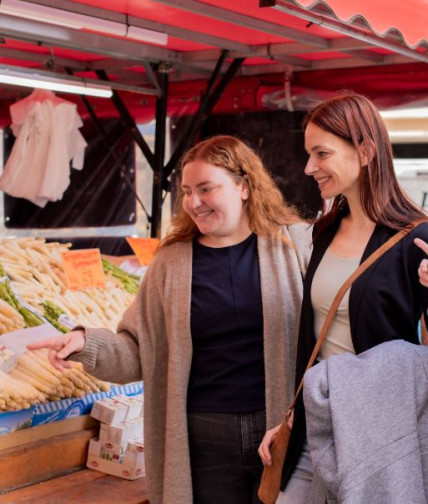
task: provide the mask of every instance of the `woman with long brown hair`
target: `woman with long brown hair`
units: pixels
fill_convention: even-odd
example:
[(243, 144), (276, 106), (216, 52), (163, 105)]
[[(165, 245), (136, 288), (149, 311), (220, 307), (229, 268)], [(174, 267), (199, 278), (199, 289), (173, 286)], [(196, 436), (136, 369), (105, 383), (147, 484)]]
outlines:
[(287, 206), (257, 154), (239, 139), (229, 136), (217, 136), (201, 142), (186, 153), (181, 163), (181, 189), (171, 230), (162, 241), (157, 254), (147, 272), (134, 302), (124, 315), (116, 336), (103, 329), (79, 329), (54, 340), (38, 343), (30, 348), (51, 347), (51, 362), (59, 368), (66, 367), (66, 357), (81, 361), (91, 374), (113, 381), (127, 382), (143, 378), (145, 389), (145, 445), (147, 478), (151, 504), (258, 504), (257, 491), (263, 467), (256, 451), (265, 431), (280, 422), (284, 406), (293, 395), (298, 323), (302, 296), (302, 276), (310, 251), (311, 233), (292, 208)]
[[(320, 329), (336, 293), (347, 278), (369, 255), (398, 231), (419, 220), (428, 221), (426, 214), (404, 194), (398, 183), (393, 166), (393, 154), (386, 127), (376, 107), (366, 98), (357, 94), (342, 94), (322, 103), (306, 116), (304, 123), (305, 135), (305, 148), (309, 157), (304, 173), (314, 178), (324, 199), (333, 201), (330, 211), (314, 225), (313, 253), (305, 277), (296, 369), (296, 384), (300, 383)], [(417, 238), (428, 239), (428, 222), (422, 222), (356, 280), (342, 301), (318, 356), (318, 362), (345, 352), (358, 354), (384, 342), (399, 338), (418, 344), (418, 323), (422, 313), (427, 317), (428, 291), (419, 281), (418, 268), (425, 255), (413, 241)], [(309, 504), (313, 469), (306, 440), (304, 405), (301, 393), (295, 409), (290, 442), (285, 462), (281, 493), (277, 504)], [(279, 426), (268, 431), (258, 451), (267, 466), (271, 461), (269, 446)]]

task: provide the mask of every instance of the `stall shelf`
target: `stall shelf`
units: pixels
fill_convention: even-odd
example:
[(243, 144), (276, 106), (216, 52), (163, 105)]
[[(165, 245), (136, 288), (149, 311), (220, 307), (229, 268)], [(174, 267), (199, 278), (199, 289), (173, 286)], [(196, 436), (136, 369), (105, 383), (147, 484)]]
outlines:
[(95, 471), (85, 469), (77, 472), (52, 479), (48, 481), (10, 492), (4, 495), (0, 495), (0, 504), (56, 504), (60, 502), (68, 504), (108, 504), (122, 502), (129, 504), (149, 504), (145, 477), (131, 481), (122, 479)]

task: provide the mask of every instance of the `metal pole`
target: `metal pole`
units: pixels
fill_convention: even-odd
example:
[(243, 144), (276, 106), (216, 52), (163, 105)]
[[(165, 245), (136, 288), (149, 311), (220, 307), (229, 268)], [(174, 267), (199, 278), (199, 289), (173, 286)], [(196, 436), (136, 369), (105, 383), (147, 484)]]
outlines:
[(162, 196), (162, 183), (164, 167), (166, 136), (167, 101), (168, 93), (168, 75), (171, 67), (165, 63), (161, 63), (157, 71), (160, 86), (162, 91), (162, 95), (156, 99), (156, 116), (155, 139), (155, 149), (153, 163), (153, 176), (151, 224), (151, 237), (156, 238), (160, 238), (161, 228), (162, 206), (163, 199)]

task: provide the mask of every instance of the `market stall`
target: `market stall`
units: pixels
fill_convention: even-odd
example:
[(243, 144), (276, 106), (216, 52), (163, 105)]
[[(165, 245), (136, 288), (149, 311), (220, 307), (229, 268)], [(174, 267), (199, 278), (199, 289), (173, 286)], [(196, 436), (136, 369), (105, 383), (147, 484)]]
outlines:
[[(5, 0), (0, 7), (0, 31), (5, 40), (0, 55), (3, 59), (0, 70), (10, 82), (11, 77), (32, 78), (40, 81), (55, 80), (55, 84), (67, 83), (78, 86), (77, 93), (87, 93), (89, 87), (111, 95), (111, 99), (68, 95), (77, 104), (79, 115), (96, 122), (99, 130), (103, 129), (99, 118), (118, 117), (143, 153), (154, 174), (151, 207), (148, 211), (151, 236), (157, 236), (160, 226), (163, 200), (171, 185), (171, 176), (184, 149), (190, 144), (209, 113), (243, 113), (258, 110), (305, 110), (337, 89), (346, 87), (365, 93), (381, 107), (422, 104), (427, 99), (424, 19), (427, 11), (422, 0), (407, 2), (377, 2), (311, 1), (238, 0), (231, 5), (224, 0), (199, 1), (191, 0), (135, 0), (130, 2), (89, 0), (70, 1), (44, 0)], [(182, 128), (169, 161), (165, 159), (166, 117), (189, 116), (194, 117)], [(0, 101), (0, 119), (8, 123), (10, 105), (23, 93), (4, 83), (5, 90)], [(153, 151), (135, 124), (156, 118), (155, 144)]]
[(0, 367), (0, 444), (1, 488), (3, 492), (26, 485), (33, 484), (84, 467), (87, 462), (88, 442), (99, 435), (99, 423), (89, 416), (94, 404), (106, 398), (135, 397), (143, 393), (143, 383), (139, 382), (122, 386), (100, 381), (85, 372), (81, 364), (60, 372), (49, 363), (47, 352), (26, 350), (26, 343), (68, 332), (73, 327), (80, 324), (96, 327), (108, 327), (114, 330), (122, 315), (133, 299), (139, 284), (140, 278), (121, 269), (114, 264), (114, 258), (101, 257), (98, 250), (71, 250), (70, 244), (48, 243), (43, 239), (22, 238), (1, 240), (0, 327), (1, 362)]
[[(72, 173), (70, 186), (62, 186), (53, 200), (37, 195), (26, 197), (25, 207), (19, 206), (9, 184), (10, 233), (32, 219), (41, 231), (64, 221), (72, 229), (77, 215), (91, 214), (90, 202), (79, 205), (76, 194), (92, 194), (108, 185), (109, 171), (118, 170), (110, 185), (123, 190), (125, 178), (132, 177), (133, 156), (128, 145), (138, 145), (153, 173), (151, 209), (147, 213), (151, 237), (159, 236), (163, 199), (173, 188), (173, 178), (179, 159), (211, 114), (250, 113), (269, 110), (287, 113), (303, 112), (341, 87), (365, 93), (381, 107), (427, 104), (426, 10), (421, 0), (387, 2), (387, 10), (378, 2), (315, 1), (269, 0), (209, 1), (179, 0), (78, 0), (3, 0), (0, 5), (0, 32), (5, 41), (0, 50), (0, 75), (1, 79), (0, 121), (5, 127), (12, 123), (10, 108), (28, 97), (36, 82), (54, 80), (80, 87), (70, 94), (54, 91), (71, 104), (78, 116), (97, 131), (95, 140), (84, 130), (89, 147), (99, 141), (103, 170), (93, 171), (91, 181), (83, 177), (98, 163), (87, 151), (79, 173)], [(134, 393), (136, 389), (118, 389), (89, 377), (78, 366), (65, 380), (50, 369), (45, 355), (19, 355), (18, 365), (9, 367), (9, 395), (0, 396), (0, 421), (15, 418), (14, 429), (0, 437), (1, 488), (6, 491), (29, 484), (34, 486), (16, 491), (15, 497), (35, 504), (34, 484), (85, 467), (89, 441), (97, 436), (98, 424), (88, 416), (93, 402), (111, 392)], [(136, 291), (138, 280), (115, 269), (107, 260), (103, 261), (104, 286), (70, 289), (66, 280), (62, 252), (69, 252), (71, 247), (34, 238), (0, 241), (0, 261), (12, 293), (12, 303), (3, 297), (0, 306), (0, 333), (9, 334), (29, 326), (35, 315), (40, 322), (61, 331), (67, 318), (70, 327), (79, 324), (114, 328)], [(37, 487), (37, 498), (43, 499), (56, 488), (75, 488), (69, 502), (79, 502), (79, 490), (90, 496), (90, 503), (102, 502), (103, 493), (130, 491), (128, 503), (147, 497), (143, 479), (121, 484), (88, 469)], [(120, 193), (107, 191), (103, 199), (105, 213), (115, 225), (119, 212), (132, 221), (137, 197), (124, 201)], [(170, 159), (165, 159), (167, 118), (179, 125)], [(136, 124), (156, 119), (153, 150)], [(25, 90), (13, 86), (7, 79), (17, 75), (34, 79)], [(49, 221), (36, 218), (34, 205), (53, 207)], [(110, 94), (110, 99), (86, 96), (89, 87)], [(5, 140), (5, 153), (8, 160), (14, 139)], [(79, 403), (83, 404), (79, 415), (65, 415)], [(61, 214), (61, 202), (67, 201), (67, 211)], [(127, 181), (126, 189), (135, 187), (135, 180)], [(51, 415), (57, 421), (44, 424)], [(94, 228), (101, 223), (92, 219)]]

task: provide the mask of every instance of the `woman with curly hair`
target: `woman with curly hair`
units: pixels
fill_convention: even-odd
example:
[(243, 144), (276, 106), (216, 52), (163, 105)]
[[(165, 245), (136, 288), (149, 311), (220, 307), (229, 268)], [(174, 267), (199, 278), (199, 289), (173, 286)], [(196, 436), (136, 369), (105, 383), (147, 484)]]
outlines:
[(52, 363), (59, 368), (65, 367), (67, 357), (83, 362), (88, 372), (105, 380), (127, 382), (143, 378), (145, 387), (145, 444), (147, 480), (151, 504), (258, 504), (257, 492), (263, 467), (256, 451), (265, 431), (278, 423), (293, 393), (298, 324), (302, 295), (302, 274), (309, 256), (311, 235), (309, 227), (283, 199), (257, 154), (239, 139), (229, 136), (216, 136), (198, 144), (186, 153), (181, 162), (181, 189), (171, 230), (161, 242), (159, 249), (143, 280), (135, 301), (125, 313), (115, 336), (104, 329), (80, 328), (53, 341), (45, 341), (30, 348), (50, 347)]

